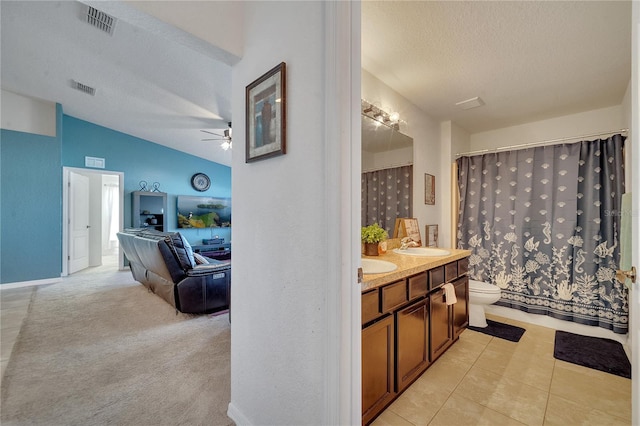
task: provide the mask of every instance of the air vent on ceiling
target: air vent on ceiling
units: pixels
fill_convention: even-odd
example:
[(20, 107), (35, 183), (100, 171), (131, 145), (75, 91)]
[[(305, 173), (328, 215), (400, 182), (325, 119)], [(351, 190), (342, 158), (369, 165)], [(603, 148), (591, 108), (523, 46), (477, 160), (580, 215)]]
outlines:
[(84, 93), (94, 96), (95, 94), (96, 89), (92, 87), (79, 82), (78, 82), (74, 80), (72, 82), (73, 88), (74, 88)]
[(112, 35), (116, 20), (115, 18), (101, 11), (90, 6), (89, 5), (86, 18), (88, 23), (93, 26), (105, 32), (110, 35)]
[(482, 106), (484, 105), (484, 101), (479, 97), (476, 97), (459, 102), (458, 102), (454, 105), (458, 106), (461, 109), (466, 110)]

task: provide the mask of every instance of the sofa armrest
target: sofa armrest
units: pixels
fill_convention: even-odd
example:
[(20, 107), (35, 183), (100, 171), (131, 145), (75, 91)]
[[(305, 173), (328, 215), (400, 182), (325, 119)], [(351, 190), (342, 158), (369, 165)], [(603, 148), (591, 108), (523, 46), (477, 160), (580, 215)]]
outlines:
[(174, 289), (176, 296), (177, 307), (181, 312), (188, 313), (209, 313), (218, 311), (222, 309), (228, 309), (230, 304), (230, 286), (231, 272), (229, 263), (219, 265), (210, 265), (203, 267), (194, 268), (188, 271), (186, 276), (181, 282), (176, 284)]
[(218, 272), (225, 271), (230, 269), (230, 263), (224, 263), (216, 264), (210, 263), (212, 264), (201, 264), (191, 269), (186, 272), (187, 276), (191, 277), (204, 276)]

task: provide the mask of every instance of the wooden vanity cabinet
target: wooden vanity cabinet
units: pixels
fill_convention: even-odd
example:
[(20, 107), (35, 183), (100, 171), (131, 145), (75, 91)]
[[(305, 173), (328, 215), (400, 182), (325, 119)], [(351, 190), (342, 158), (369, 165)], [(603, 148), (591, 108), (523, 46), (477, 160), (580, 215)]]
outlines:
[(469, 280), (467, 276), (463, 276), (453, 282), (457, 301), (453, 306), (453, 336), (456, 340), (468, 325), (469, 319), (469, 295), (468, 288)]
[(379, 294), (378, 290), (376, 289), (362, 294), (361, 299), (361, 317), (363, 325), (370, 322), (374, 320), (381, 315), (380, 309)]
[(383, 286), (380, 291), (381, 297), (381, 312), (384, 313), (391, 312), (403, 305), (409, 300), (408, 298), (407, 285), (406, 280), (402, 280)]
[(427, 271), (428, 277), (428, 289), (433, 290), (438, 287), (442, 285), (445, 281), (445, 271), (444, 266), (440, 266)]
[[(468, 324), (468, 279), (466, 275), (469, 260), (461, 259), (362, 292), (362, 422), (367, 425), (430, 366), (435, 360), (451, 346)], [(457, 304), (447, 306), (442, 285), (447, 282), (453, 283), (456, 291)]]
[(428, 299), (422, 299), (396, 312), (396, 361), (397, 365), (396, 372), (396, 388), (399, 393), (415, 380), (428, 366), (430, 362), (429, 357), (429, 308)]
[(363, 424), (367, 424), (395, 398), (395, 355), (394, 314), (388, 316), (362, 329), (362, 418)]
[(453, 330), (451, 320), (451, 307), (445, 303), (445, 291), (440, 288), (430, 293), (429, 298), (430, 320), (429, 324), (430, 328), (430, 358), (431, 362), (437, 359), (453, 342)]

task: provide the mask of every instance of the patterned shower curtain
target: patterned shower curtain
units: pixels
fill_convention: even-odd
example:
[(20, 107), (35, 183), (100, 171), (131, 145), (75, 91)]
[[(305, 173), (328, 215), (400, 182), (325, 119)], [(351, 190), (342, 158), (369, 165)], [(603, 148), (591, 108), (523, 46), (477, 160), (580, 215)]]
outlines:
[(363, 173), (361, 181), (361, 226), (366, 226), (377, 223), (392, 236), (395, 224), (395, 219), (399, 217), (412, 217), (412, 165), (386, 169)]
[(457, 159), (460, 196), (460, 209), (458, 231), (458, 248), (472, 250), (470, 258), (470, 278), (499, 285), (503, 294), (497, 304), (532, 313), (609, 329), (617, 333), (626, 333), (628, 326), (628, 309), (627, 288), (616, 280), (615, 274), (619, 261), (620, 199), (624, 191), (623, 146), (625, 138), (619, 134), (607, 139), (492, 153)]

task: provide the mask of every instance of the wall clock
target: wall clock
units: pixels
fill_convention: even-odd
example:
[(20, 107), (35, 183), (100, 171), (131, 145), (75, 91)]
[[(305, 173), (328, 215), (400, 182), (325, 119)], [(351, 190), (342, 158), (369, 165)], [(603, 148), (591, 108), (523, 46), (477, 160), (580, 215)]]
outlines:
[(191, 180), (191, 184), (194, 189), (201, 192), (205, 191), (209, 189), (211, 184), (210, 179), (206, 174), (202, 173), (197, 173), (192, 176)]

